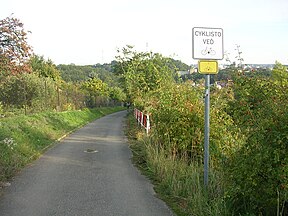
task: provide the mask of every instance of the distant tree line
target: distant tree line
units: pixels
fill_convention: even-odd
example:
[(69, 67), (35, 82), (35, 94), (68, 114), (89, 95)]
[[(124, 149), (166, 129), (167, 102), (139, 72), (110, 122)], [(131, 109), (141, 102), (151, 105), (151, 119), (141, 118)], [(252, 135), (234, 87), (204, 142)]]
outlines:
[(29, 32), (24, 29), (24, 25), (19, 19), (12, 17), (8, 17), (0, 21), (0, 115), (5, 116), (14, 115), (19, 113), (23, 113), (27, 114), (41, 111), (54, 110), (58, 111), (88, 107), (118, 105), (125, 101), (126, 96), (119, 84), (117, 76), (112, 71), (112, 64), (98, 64), (90, 66), (62, 65), (56, 66), (50, 59), (46, 60), (43, 56), (39, 56), (33, 53), (32, 47), (28, 44), (27, 39)]

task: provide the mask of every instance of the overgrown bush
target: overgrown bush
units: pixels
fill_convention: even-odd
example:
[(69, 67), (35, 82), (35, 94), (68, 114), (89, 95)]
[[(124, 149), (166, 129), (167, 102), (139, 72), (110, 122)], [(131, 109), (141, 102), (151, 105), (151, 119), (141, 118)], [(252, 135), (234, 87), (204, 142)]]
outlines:
[(203, 103), (201, 100), (201, 95), (190, 86), (188, 85), (182, 85), (172, 84), (164, 89), (160, 89), (154, 93), (150, 100), (150, 106), (146, 108), (151, 114), (152, 117), (153, 133), (157, 134), (159, 140), (159, 144), (171, 155), (176, 159), (176, 157), (181, 158), (181, 157), (198, 159), (202, 155), (201, 144), (203, 131), (201, 127), (196, 127), (196, 125), (203, 125), (203, 111), (202, 107)]
[(81, 108), (85, 106), (84, 101), (84, 94), (76, 84), (62, 83), (61, 82), (57, 83), (53, 79), (46, 77), (40, 77), (36, 74), (29, 74), (26, 73), (15, 76), (9, 76), (4, 78), (0, 83), (0, 100), (3, 106), (3, 112), (7, 114), (9, 112), (17, 113), (17, 112), (29, 114), (43, 111), (56, 110), (61, 111), (73, 108), (77, 109)]
[[(152, 117), (153, 133), (157, 134), (161, 146), (175, 158), (184, 158), (191, 162), (203, 163), (204, 123), (204, 110), (203, 89), (193, 87), (188, 83), (184, 84), (174, 84), (164, 89), (166, 90), (161, 89), (153, 94), (153, 97), (150, 97), (150, 104), (146, 104), (147, 111), (151, 113)], [(233, 119), (226, 113), (224, 109), (227, 105), (226, 98), (223, 98), (228, 94), (225, 89), (220, 91), (216, 89), (212, 91), (211, 112), (210, 146), (211, 150), (212, 163), (215, 167), (220, 169), (226, 159), (230, 156), (231, 152), (235, 151), (241, 144), (243, 142), (243, 138), (240, 134), (238, 129), (234, 125)]]
[(210, 215), (229, 216), (233, 215), (230, 210), (226, 205), (224, 198), (223, 177), (222, 172), (214, 169), (210, 169), (209, 186), (208, 190), (204, 187), (203, 180), (203, 164), (195, 161), (190, 161), (185, 158), (175, 158), (163, 144), (159, 143), (159, 139), (158, 135), (154, 133), (149, 136), (145, 136), (143, 132), (137, 130), (136, 123), (134, 119), (129, 118), (128, 121), (130, 144), (131, 148), (134, 153), (134, 162), (152, 178), (156, 184), (155, 190), (160, 193), (160, 197), (169, 203), (172, 209), (179, 215), (186, 215), (205, 216)]
[[(221, 174), (219, 178), (223, 199), (223, 205), (227, 206), (227, 212), (238, 215), (288, 215), (288, 109), (287, 105), (288, 79), (287, 68), (277, 62), (271, 76), (244, 73), (234, 66), (227, 69), (230, 81), (223, 89), (211, 89), (210, 130), (210, 168)], [(126, 90), (134, 105), (151, 115), (152, 123), (152, 129), (150, 134), (153, 139), (146, 147), (146, 164), (150, 162), (160, 171), (155, 171), (156, 175), (163, 176), (163, 181), (171, 182), (174, 177), (174, 171), (170, 171), (171, 166), (176, 165), (179, 161), (184, 162), (188, 166), (203, 163), (204, 115), (204, 107), (203, 98), (204, 88), (200, 85), (193, 87), (188, 83), (177, 83), (170, 79), (173, 73), (159, 73), (159, 71), (168, 71), (163, 58), (155, 58), (162, 63), (155, 66), (155, 59), (149, 58), (149, 54), (137, 54), (124, 48), (124, 56), (121, 60), (118, 68), (126, 82)], [(150, 148), (154, 153), (150, 158), (147, 152)], [(172, 196), (180, 196), (181, 192), (173, 194), (170, 190)], [(161, 152), (162, 159), (158, 160)], [(183, 179), (190, 178), (186, 175)]]
[(55, 84), (48, 79), (41, 78), (34, 74), (20, 74), (16, 76), (9, 76), (4, 79), (0, 84), (0, 99), (2, 102), (4, 107), (7, 109), (12, 107), (18, 109), (22, 109), (29, 110), (27, 109), (41, 110), (46, 109), (51, 106), (51, 100), (55, 100), (56, 97)]
[(235, 95), (235, 100), (230, 102), (228, 111), (233, 118), (235, 123), (240, 127), (242, 132), (246, 137), (246, 143), (239, 150), (232, 154), (227, 165), (227, 173), (228, 177), (227, 192), (228, 198), (232, 201), (234, 208), (240, 213), (251, 212), (255, 214), (272, 215), (280, 214), (284, 215), (288, 214), (288, 152), (288, 100), (287, 93), (288, 87), (272, 80), (264, 79), (239, 78), (235, 83), (234, 89)]

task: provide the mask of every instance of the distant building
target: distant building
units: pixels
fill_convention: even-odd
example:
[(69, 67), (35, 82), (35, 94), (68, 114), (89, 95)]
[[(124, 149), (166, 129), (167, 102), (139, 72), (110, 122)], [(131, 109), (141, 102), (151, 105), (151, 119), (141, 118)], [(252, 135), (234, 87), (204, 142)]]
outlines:
[(198, 73), (198, 68), (196, 67), (191, 67), (190, 70), (190, 74), (194, 73)]
[(216, 81), (214, 84), (216, 88), (220, 89), (234, 85), (233, 84), (233, 80), (229, 80), (225, 81)]
[(188, 75), (190, 74), (190, 70), (186, 71), (177, 71), (177, 72), (179, 76)]

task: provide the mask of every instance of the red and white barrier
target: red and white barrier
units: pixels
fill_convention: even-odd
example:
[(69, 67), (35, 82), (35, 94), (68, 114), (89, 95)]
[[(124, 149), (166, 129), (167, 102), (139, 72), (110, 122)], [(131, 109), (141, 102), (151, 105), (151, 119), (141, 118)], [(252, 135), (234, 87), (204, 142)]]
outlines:
[(148, 134), (150, 129), (150, 124), (149, 115), (147, 114), (145, 114), (139, 110), (135, 108), (134, 111), (134, 115), (139, 124), (146, 129), (146, 133)]

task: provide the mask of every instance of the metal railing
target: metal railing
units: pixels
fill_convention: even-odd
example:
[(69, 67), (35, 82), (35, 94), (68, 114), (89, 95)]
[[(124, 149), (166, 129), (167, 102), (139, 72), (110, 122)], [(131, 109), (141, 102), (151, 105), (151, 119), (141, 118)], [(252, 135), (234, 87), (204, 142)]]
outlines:
[(134, 115), (139, 125), (140, 125), (145, 128), (146, 132), (146, 134), (148, 134), (150, 130), (150, 122), (149, 115), (147, 114), (145, 114), (139, 110), (135, 108), (134, 109)]

